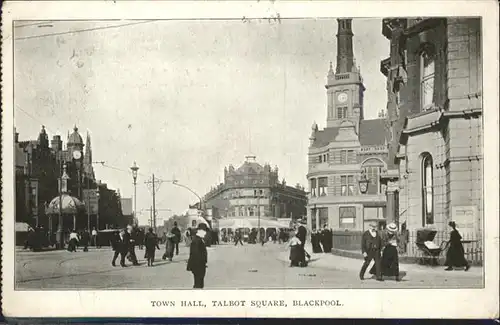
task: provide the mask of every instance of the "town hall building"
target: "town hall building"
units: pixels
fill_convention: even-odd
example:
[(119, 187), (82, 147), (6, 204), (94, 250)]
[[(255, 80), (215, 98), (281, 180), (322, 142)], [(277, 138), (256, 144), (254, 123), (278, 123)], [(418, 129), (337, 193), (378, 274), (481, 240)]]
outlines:
[(364, 119), (364, 102), (363, 98), (365, 89), (360, 69), (355, 63), (353, 47), (352, 19), (338, 19), (337, 50), (336, 70), (331, 63), (328, 71), (326, 89), (327, 96), (326, 115), (326, 127), (322, 129), (313, 122), (308, 155), (308, 166), (309, 198), (307, 210), (308, 227), (313, 230), (327, 226), (333, 229), (365, 230), (369, 221), (377, 221), (382, 228), (386, 222), (386, 185), (380, 181), (380, 176), (386, 173), (388, 154), (388, 129), (385, 117), (368, 120)]

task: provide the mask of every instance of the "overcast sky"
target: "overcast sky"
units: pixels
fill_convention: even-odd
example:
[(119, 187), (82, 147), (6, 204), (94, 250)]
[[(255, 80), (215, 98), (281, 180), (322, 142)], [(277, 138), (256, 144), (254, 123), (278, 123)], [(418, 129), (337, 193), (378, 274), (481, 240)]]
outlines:
[[(281, 177), (291, 184), (300, 183), (306, 185), (308, 139), (313, 121), (324, 127), (326, 122), (326, 94), (324, 86), (330, 60), (335, 64), (337, 23), (335, 19), (323, 20), (306, 19), (302, 20), (283, 20), (279, 23), (230, 21), (156, 21), (113, 28), (99, 29), (104, 26), (125, 25), (125, 21), (103, 22), (48, 22), (41, 25), (20, 21), (15, 29), (15, 124), (22, 140), (36, 138), (43, 123), (51, 139), (54, 134), (61, 134), (64, 142), (76, 123), (84, 140), (87, 130), (92, 137), (93, 161), (103, 161), (115, 168), (127, 170), (135, 160), (140, 168), (137, 191), (137, 210), (146, 209), (151, 205), (151, 195), (145, 183), (152, 173), (166, 180), (175, 178), (201, 195), (223, 179), (223, 167), (232, 164), (238, 167), (249, 153), (255, 154), (259, 163), (268, 162), (279, 167)], [(365, 84), (365, 118), (376, 118), (378, 112), (386, 107), (386, 92), (385, 77), (379, 72), (380, 61), (389, 55), (389, 43), (381, 34), (381, 19), (354, 19), (353, 24), (355, 57), (361, 69)], [(157, 209), (172, 209), (173, 212), (160, 211), (159, 216), (166, 219), (173, 213), (183, 212), (189, 203), (197, 202), (197, 198), (184, 189), (163, 182), (157, 193)], [(133, 195), (132, 177), (129, 173), (95, 165), (96, 177), (121, 192), (125, 198)], [(144, 211), (140, 219), (141, 224), (146, 223), (149, 215)], [(45, 34), (60, 34), (44, 37), (31, 37)]]

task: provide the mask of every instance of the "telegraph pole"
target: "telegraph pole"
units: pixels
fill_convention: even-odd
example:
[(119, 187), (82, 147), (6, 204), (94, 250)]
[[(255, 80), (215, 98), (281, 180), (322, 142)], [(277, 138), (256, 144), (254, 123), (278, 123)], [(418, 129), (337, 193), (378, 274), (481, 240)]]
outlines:
[(145, 182), (145, 184), (150, 185), (151, 185), (152, 196), (151, 219), (151, 224), (155, 232), (156, 232), (156, 206), (155, 201), (156, 203), (156, 192), (163, 181), (161, 180), (155, 179), (155, 175), (153, 174), (152, 175), (152, 179), (149, 181)]

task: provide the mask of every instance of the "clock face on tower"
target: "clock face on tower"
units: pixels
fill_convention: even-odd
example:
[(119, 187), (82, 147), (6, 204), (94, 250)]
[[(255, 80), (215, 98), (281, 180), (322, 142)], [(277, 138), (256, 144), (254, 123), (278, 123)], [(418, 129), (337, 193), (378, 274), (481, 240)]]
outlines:
[(81, 158), (81, 152), (79, 150), (75, 150), (74, 152), (73, 150), (73, 157), (76, 161), (77, 160)]
[(342, 93), (338, 94), (337, 98), (340, 103), (343, 103), (347, 101), (348, 97), (346, 93)]

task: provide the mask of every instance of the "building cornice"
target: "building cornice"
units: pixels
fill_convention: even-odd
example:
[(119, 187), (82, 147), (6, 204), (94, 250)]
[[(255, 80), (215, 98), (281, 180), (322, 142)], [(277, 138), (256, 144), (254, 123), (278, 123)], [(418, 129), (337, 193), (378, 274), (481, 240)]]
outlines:
[(420, 33), (426, 30), (432, 29), (446, 22), (446, 18), (436, 18), (432, 17), (434, 18), (422, 18), (418, 20), (413, 19), (414, 24), (411, 25), (404, 30), (403, 35), (407, 37), (411, 37)]

